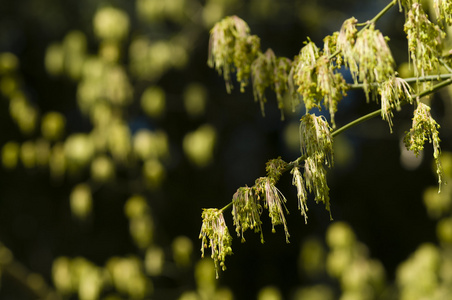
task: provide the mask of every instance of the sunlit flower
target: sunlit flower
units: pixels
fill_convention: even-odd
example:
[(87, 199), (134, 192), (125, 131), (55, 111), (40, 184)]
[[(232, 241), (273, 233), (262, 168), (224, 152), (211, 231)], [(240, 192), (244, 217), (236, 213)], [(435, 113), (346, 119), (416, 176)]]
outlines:
[(256, 59), (252, 62), (251, 67), (251, 76), (253, 88), (253, 92), (255, 101), (259, 101), (261, 109), (262, 114), (264, 115), (264, 104), (266, 101), (265, 93), (265, 89), (273, 85), (273, 81), (276, 58), (272, 50), (268, 49), (265, 53), (259, 53)]
[(452, 2), (448, 0), (433, 0), (434, 6), (435, 11), (438, 19), (438, 23), (444, 26), (444, 22), (451, 27), (452, 23)]
[[(375, 92), (377, 86), (371, 83), (380, 83), (387, 80), (393, 76), (394, 72), (394, 60), (385, 38), (380, 31), (376, 30), (372, 24), (369, 27), (361, 31), (357, 36), (353, 50), (356, 62), (358, 65), (358, 72), (351, 71), (356, 83), (357, 79), (363, 83), (363, 88), (368, 101), (371, 92)], [(375, 98), (377, 96), (373, 94)]]
[(307, 212), (308, 210), (306, 202), (307, 200), (307, 194), (302, 176), (300, 172), (298, 167), (294, 167), (291, 171), (291, 174), (293, 174), (293, 178), (292, 183), (297, 188), (298, 206), (299, 210), (301, 211), (301, 215), (305, 217), (305, 222), (307, 225)]
[(233, 207), (232, 212), (234, 224), (236, 228), (237, 235), (242, 237), (242, 242), (245, 242), (244, 233), (247, 229), (251, 229), (256, 232), (261, 232), (261, 242), (264, 242), (261, 224), (260, 216), (262, 212), (262, 208), (253, 192), (252, 188), (248, 187), (240, 187), (236, 192), (233, 197)]
[(326, 210), (330, 212), (330, 217), (332, 220), (331, 216), (329, 198), (329, 188), (327, 184), (326, 175), (326, 171), (323, 164), (309, 157), (305, 161), (304, 169), (305, 169), (304, 175), (306, 183), (306, 187), (308, 191), (314, 193), (316, 203), (321, 202), (325, 203)]
[(393, 76), (393, 77), (384, 82), (379, 88), (381, 96), (381, 113), (382, 119), (388, 122), (391, 133), (393, 124), (392, 120), (393, 114), (393, 110), (395, 109), (399, 111), (401, 109), (401, 105), (402, 101), (412, 102), (411, 88), (407, 82), (403, 79), (398, 77)]
[(413, 63), (414, 71), (415, 76), (424, 76), (427, 72), (438, 70), (439, 66), (439, 62), (438, 58), (441, 57), (441, 39), (444, 34), (439, 27), (431, 22), (423, 9), (421, 4), (415, 2), (407, 13), (404, 28), (407, 35), (410, 56)]
[(251, 64), (259, 52), (260, 46), (260, 41), (258, 37), (250, 34), (250, 30), (246, 22), (236, 16), (232, 16), (225, 18), (214, 26), (210, 32), (209, 51), (208, 64), (212, 69), (214, 66), (218, 73), (223, 75), (226, 85), (227, 92), (231, 92), (232, 88), (230, 72), (237, 70), (237, 79), (241, 84), (241, 91), (243, 91), (248, 82), (251, 71)]
[(284, 118), (283, 111), (284, 106), (283, 97), (284, 93), (289, 90), (289, 82), (290, 74), (292, 66), (292, 62), (290, 59), (283, 57), (277, 57), (274, 72), (274, 90), (276, 94), (277, 99), (278, 107), (281, 111), (282, 115), (282, 119)]
[[(336, 47), (341, 53), (342, 58), (343, 56), (345, 66), (349, 69), (352, 74), (358, 74), (358, 67), (353, 48), (355, 44), (355, 41), (358, 30), (356, 29), (357, 19), (353, 17), (346, 20), (343, 24), (339, 32), (337, 39), (337, 43)], [(357, 83), (357, 79), (355, 75), (354, 77), (355, 83)], [(340, 59), (338, 62), (341, 63)]]
[(317, 97), (317, 81), (315, 75), (316, 62), (320, 55), (319, 50), (313, 42), (309, 40), (306, 44), (301, 50), (297, 58), (293, 76), (295, 85), (298, 87), (297, 90), (299, 94), (303, 97), (303, 100), (308, 111), (314, 107), (318, 107), (321, 99)]
[(257, 179), (254, 187), (258, 195), (262, 195), (264, 198), (264, 206), (269, 212), (269, 216), (271, 220), (272, 224), (272, 232), (275, 232), (275, 225), (283, 225), (285, 233), (287, 244), (289, 241), (289, 234), (285, 217), (283, 209), (283, 205), (287, 213), (288, 213), (284, 203), (287, 201), (283, 194), (278, 190), (268, 177), (262, 177)]
[[(323, 105), (329, 110), (333, 126), (335, 126), (334, 120), (334, 116), (337, 109), (337, 105), (345, 93), (348, 87), (345, 81), (340, 73), (335, 73), (335, 66), (331, 62), (328, 54), (322, 54), (315, 44), (309, 40), (301, 50), (297, 58), (293, 76), (294, 82), (297, 86), (297, 92), (301, 95), (307, 111), (315, 107), (321, 109), (321, 102), (323, 99)], [(327, 51), (330, 51), (328, 47)]]
[(328, 109), (331, 117), (331, 122), (335, 128), (335, 123), (334, 119), (338, 104), (345, 94), (348, 87), (345, 80), (340, 73), (335, 73), (333, 67), (330, 62), (327, 56), (324, 55), (318, 58), (316, 65), (317, 85), (317, 90), (318, 95), (316, 97), (323, 98), (323, 102), (324, 106)]
[(269, 160), (266, 164), (266, 169), (268, 178), (272, 181), (273, 184), (276, 184), (282, 174), (287, 166), (287, 163), (280, 158), (282, 157), (277, 157), (279, 158)]
[(204, 257), (204, 248), (210, 247), (212, 252), (211, 256), (215, 263), (216, 271), (216, 276), (218, 279), (218, 268), (221, 267), (224, 271), (226, 268), (224, 263), (225, 261), (226, 255), (232, 255), (232, 250), (231, 246), (232, 242), (232, 237), (230, 235), (223, 216), (222, 210), (214, 208), (212, 209), (204, 209), (202, 215), (203, 221), (199, 238), (202, 239), (202, 248), (201, 246), (202, 257)]
[(433, 144), (434, 158), (435, 159), (439, 186), (439, 192), (442, 184), (442, 169), (440, 159), (440, 141), (438, 129), (440, 128), (439, 124), (435, 121), (431, 115), (429, 106), (421, 102), (419, 102), (414, 114), (412, 125), (412, 127), (405, 137), (404, 140), (407, 149), (413, 151), (417, 157), (424, 148), (424, 144), (427, 140)]
[(300, 124), (300, 141), (301, 155), (305, 156), (320, 162), (326, 162), (330, 167), (333, 163), (333, 141), (328, 123), (323, 116), (316, 116), (312, 114), (307, 114), (302, 117)]

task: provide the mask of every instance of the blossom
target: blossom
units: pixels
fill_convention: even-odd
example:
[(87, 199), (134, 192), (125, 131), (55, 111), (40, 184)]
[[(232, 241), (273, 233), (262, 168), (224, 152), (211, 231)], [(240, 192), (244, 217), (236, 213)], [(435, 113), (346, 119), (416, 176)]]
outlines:
[(287, 166), (287, 163), (280, 158), (282, 157), (277, 157), (279, 158), (269, 160), (266, 164), (266, 167), (267, 175), (273, 183), (277, 182)]
[(436, 170), (438, 178), (439, 188), (439, 192), (442, 184), (442, 169), (440, 159), (440, 141), (438, 129), (440, 128), (439, 124), (435, 121), (431, 115), (429, 106), (421, 102), (419, 102), (415, 110), (411, 129), (406, 135), (404, 139), (405, 145), (407, 149), (413, 151), (417, 157), (424, 148), (424, 144), (427, 140), (434, 145), (433, 146), (434, 154), (433, 154), (436, 164)]
[(435, 0), (433, 1), (434, 5), (434, 8), (438, 19), (438, 23), (444, 27), (444, 23), (445, 23), (450, 26), (452, 25), (452, 2), (447, 0)]
[(225, 261), (226, 255), (232, 255), (232, 250), (231, 246), (232, 242), (232, 238), (229, 232), (224, 219), (222, 210), (214, 208), (210, 209), (204, 209), (202, 215), (203, 221), (199, 238), (202, 239), (202, 248), (201, 246), (202, 257), (204, 257), (204, 248), (211, 247), (211, 256), (214, 261), (216, 270), (216, 276), (218, 279), (218, 267), (220, 266), (224, 272), (226, 268), (224, 263)]
[(243, 91), (248, 82), (251, 71), (251, 63), (259, 53), (260, 49), (260, 41), (258, 37), (254, 35), (250, 35), (250, 30), (246, 22), (236, 16), (233, 16), (225, 18), (214, 26), (211, 30), (210, 34), (209, 49), (208, 64), (212, 69), (214, 66), (218, 73), (223, 75), (228, 93), (230, 93), (232, 89), (230, 72), (236, 70), (237, 72), (237, 79), (241, 84), (241, 91)]
[(307, 200), (307, 194), (302, 176), (300, 172), (298, 167), (294, 167), (291, 171), (291, 174), (293, 174), (293, 178), (292, 183), (297, 188), (298, 206), (299, 210), (301, 211), (301, 215), (304, 216), (305, 220), (305, 224), (307, 224), (307, 212), (308, 210), (306, 202)]
[(337, 105), (344, 95), (348, 87), (344, 79), (341, 74), (335, 72), (336, 67), (331, 61), (329, 57), (330, 48), (334, 38), (326, 39), (326, 52), (328, 53), (323, 54), (312, 41), (308, 41), (305, 46), (301, 49), (296, 61), (293, 72), (294, 83), (298, 86), (297, 91), (302, 97), (307, 111), (315, 107), (321, 109), (321, 102), (323, 99), (323, 105), (329, 110), (333, 126), (335, 126), (334, 120), (334, 116), (337, 109)]
[(243, 234), (247, 229), (254, 229), (255, 233), (260, 232), (261, 234), (261, 242), (264, 243), (262, 231), (260, 216), (262, 212), (262, 208), (253, 192), (252, 188), (248, 187), (240, 187), (236, 192), (233, 197), (233, 210), (232, 208), (233, 221), (236, 228), (237, 236), (242, 236), (242, 242), (246, 241)]
[(367, 28), (363, 29), (357, 36), (353, 50), (356, 62), (358, 66), (358, 72), (351, 70), (352, 75), (356, 83), (357, 79), (363, 83), (363, 87), (367, 100), (369, 100), (369, 94), (375, 91), (376, 86), (371, 83), (380, 83), (385, 81), (392, 77), (394, 73), (394, 60), (385, 38), (380, 31), (376, 30), (373, 24)]
[(441, 39), (445, 33), (441, 31), (439, 27), (431, 22), (422, 7), (420, 3), (414, 3), (406, 15), (406, 21), (404, 26), (404, 30), (407, 34), (408, 44), (411, 59), (413, 63), (415, 76), (423, 76), (427, 73), (439, 69), (439, 57), (441, 57)]
[(270, 178), (266, 177), (262, 177), (257, 179), (254, 187), (257, 194), (264, 196), (264, 206), (269, 212), (269, 216), (271, 220), (272, 224), (272, 232), (275, 232), (275, 225), (283, 225), (285, 233), (287, 244), (289, 241), (289, 234), (283, 209), (283, 205), (287, 213), (288, 213), (284, 203), (287, 201), (283, 194), (280, 192), (272, 182)]
[[(358, 30), (356, 29), (357, 19), (353, 17), (346, 20), (341, 27), (337, 39), (337, 44), (336, 46), (338, 51), (340, 51), (344, 61), (345, 66), (349, 68), (350, 72), (353, 74), (358, 74), (358, 67), (353, 47), (354, 47), (356, 37)], [(355, 83), (357, 83), (357, 79), (356, 76), (354, 77)], [(337, 61), (340, 65), (341, 60)]]
[(266, 101), (265, 93), (265, 89), (273, 84), (273, 79), (276, 60), (275, 56), (272, 50), (268, 49), (265, 53), (259, 53), (256, 59), (252, 62), (251, 67), (251, 75), (253, 87), (253, 93), (255, 101), (259, 101), (261, 108), (262, 113), (264, 116), (264, 104)]
[(329, 165), (333, 165), (333, 140), (328, 123), (323, 116), (316, 116), (312, 114), (307, 114), (302, 117), (300, 124), (300, 147), (302, 156), (310, 157), (319, 162), (325, 162)]
[(407, 82), (403, 79), (398, 77), (393, 76), (393, 77), (387, 80), (380, 85), (379, 89), (381, 96), (381, 113), (382, 119), (387, 121), (389, 125), (392, 134), (392, 124), (393, 110), (395, 109), (399, 111), (401, 109), (401, 105), (402, 101), (412, 102), (411, 88)]
[(327, 184), (326, 175), (326, 171), (322, 163), (310, 157), (305, 160), (304, 170), (305, 169), (304, 175), (306, 183), (306, 187), (308, 191), (314, 193), (316, 203), (321, 202), (325, 203), (326, 210), (330, 212), (330, 218), (332, 219), (330, 210), (329, 195), (329, 188)]

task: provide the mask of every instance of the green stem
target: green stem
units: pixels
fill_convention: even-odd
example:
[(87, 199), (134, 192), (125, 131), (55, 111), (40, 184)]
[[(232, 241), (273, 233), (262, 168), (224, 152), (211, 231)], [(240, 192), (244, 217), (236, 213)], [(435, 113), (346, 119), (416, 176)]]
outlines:
[[(352, 127), (372, 118), (373, 118), (381, 114), (381, 109), (378, 109), (349, 123), (331, 133), (333, 137)], [(413, 95), (412, 98), (413, 100), (419, 98), (421, 98), (430, 94), (436, 91), (441, 88), (449, 85), (452, 84), (452, 74), (449, 74), (448, 79), (439, 83), (435, 85), (429, 89), (422, 92), (416, 95)]]
[(371, 119), (379, 115), (381, 115), (381, 109), (378, 109), (351, 122), (332, 132), (332, 135), (333, 137), (352, 127), (370, 119)]
[[(361, 32), (365, 29), (367, 29), (370, 25), (375, 23), (388, 11), (395, 5), (397, 4), (397, 0), (394, 0), (390, 3), (382, 10), (372, 19), (365, 22), (366, 23), (360, 23), (356, 25), (359, 26), (365, 26), (358, 31)], [(328, 59), (330, 60), (339, 54), (341, 52), (338, 50), (331, 54)]]
[(382, 10), (372, 19), (364, 23), (357, 24), (357, 26), (365, 26), (360, 30), (363, 30), (367, 28), (372, 24), (376, 23), (382, 16), (394, 6), (397, 4), (397, 0), (394, 0), (390, 3)]
[[(420, 77), (413, 77), (405, 78), (404, 80), (408, 83), (424, 82), (429, 81), (437, 81), (451, 78), (452, 77), (452, 73), (447, 73), (449, 74), (431, 75)], [(349, 87), (351, 89), (362, 89), (365, 85), (361, 83), (357, 84), (350, 84)], [(376, 82), (375, 85), (377, 85)]]
[(221, 213), (222, 212), (226, 210), (230, 207), (231, 207), (233, 203), (231, 200), (231, 202), (227, 204), (227, 205), (220, 209)]

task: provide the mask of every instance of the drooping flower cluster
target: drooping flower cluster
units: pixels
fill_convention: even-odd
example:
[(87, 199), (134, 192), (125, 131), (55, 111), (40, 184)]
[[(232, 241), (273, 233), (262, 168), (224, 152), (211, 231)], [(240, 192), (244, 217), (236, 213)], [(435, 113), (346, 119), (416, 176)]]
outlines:
[(448, 0), (433, 0), (434, 6), (435, 11), (438, 19), (438, 23), (442, 25), (444, 28), (444, 23), (445, 23), (450, 26), (452, 25), (452, 2)]
[(274, 72), (275, 67), (276, 59), (275, 55), (271, 49), (269, 49), (264, 53), (259, 53), (257, 57), (253, 62), (251, 66), (251, 76), (253, 87), (253, 92), (255, 101), (259, 101), (261, 107), (261, 111), (264, 116), (264, 103), (266, 102), (265, 91), (267, 88), (272, 86), (273, 82)]
[(317, 203), (320, 202), (324, 203), (327, 211), (330, 212), (330, 218), (332, 219), (331, 215), (329, 197), (329, 188), (327, 184), (326, 171), (324, 167), (324, 164), (310, 157), (305, 160), (304, 170), (305, 169), (304, 175), (306, 183), (306, 187), (308, 191), (314, 193), (315, 199), (314, 199)]
[(263, 244), (263, 234), (262, 232), (260, 216), (262, 212), (262, 207), (259, 203), (258, 200), (251, 187), (241, 187), (235, 193), (232, 200), (233, 206), (232, 212), (234, 224), (236, 227), (237, 236), (242, 236), (242, 242), (245, 242), (244, 233), (246, 230), (251, 229), (256, 232), (261, 232), (261, 241)]
[(325, 163), (330, 166), (333, 164), (333, 140), (328, 123), (323, 116), (316, 116), (312, 114), (307, 114), (302, 117), (300, 124), (300, 148), (302, 156), (310, 157), (316, 161), (323, 163)]
[(410, 10), (406, 13), (406, 21), (404, 27), (407, 36), (410, 55), (413, 64), (415, 76), (423, 76), (432, 71), (437, 71), (439, 67), (439, 57), (441, 57), (441, 40), (444, 34), (439, 27), (431, 22), (422, 7), (421, 3), (413, 3)]
[(370, 84), (375, 83), (380, 83), (392, 77), (394, 73), (394, 61), (390, 50), (383, 35), (371, 25), (370, 27), (361, 31), (356, 40), (354, 48), (357, 63), (359, 67), (359, 72), (356, 74), (351, 73), (354, 77), (358, 76), (359, 80), (363, 82), (364, 86), (364, 90), (369, 100), (370, 91), (375, 91), (375, 87)]
[[(329, 196), (329, 188), (327, 184), (325, 165), (332, 166), (333, 162), (333, 141), (328, 123), (323, 116), (316, 116), (311, 114), (307, 114), (301, 119), (300, 126), (300, 146), (302, 156), (305, 157), (304, 170), (305, 185), (308, 191), (314, 193), (315, 201), (324, 203), (328, 211), (330, 211)], [(302, 197), (298, 199), (303, 203), (303, 198), (304, 194), (302, 189), (297, 186), (298, 192)], [(293, 180), (297, 182), (302, 182), (297, 176), (298, 175), (295, 171), (293, 174)]]
[(417, 157), (424, 148), (424, 144), (427, 140), (433, 144), (434, 158), (436, 163), (438, 180), (440, 192), (442, 181), (442, 169), (440, 161), (440, 141), (438, 129), (440, 128), (439, 124), (435, 121), (431, 115), (429, 106), (421, 102), (419, 102), (414, 114), (412, 125), (412, 127), (406, 135), (404, 139), (405, 145), (408, 150), (413, 151)]
[(212, 209), (204, 209), (202, 215), (203, 220), (201, 230), (199, 237), (202, 241), (201, 251), (202, 253), (202, 257), (204, 257), (204, 248), (211, 247), (211, 256), (215, 263), (217, 279), (218, 277), (218, 268), (221, 267), (224, 271), (226, 268), (224, 263), (227, 255), (232, 255), (232, 250), (231, 246), (232, 242), (232, 238), (229, 232), (224, 219), (222, 210), (214, 208)]
[(269, 177), (271, 181), (275, 184), (278, 182), (280, 177), (285, 170), (288, 164), (279, 157), (278, 158), (269, 160), (266, 164), (266, 167), (267, 177)]
[(250, 30), (246, 22), (236, 16), (233, 16), (225, 18), (214, 26), (210, 33), (208, 66), (215, 68), (219, 74), (223, 74), (226, 85), (227, 91), (231, 93), (232, 87), (230, 72), (237, 71), (237, 79), (241, 84), (241, 90), (242, 92), (248, 83), (251, 70), (251, 64), (259, 53), (260, 49), (260, 41), (258, 37), (254, 35), (250, 35)]
[(298, 87), (297, 91), (302, 97), (308, 111), (315, 107), (321, 109), (321, 102), (323, 98), (323, 105), (329, 110), (333, 126), (335, 126), (334, 120), (334, 116), (337, 109), (337, 105), (346, 93), (348, 87), (344, 79), (341, 74), (335, 72), (336, 67), (334, 66), (329, 57), (331, 54), (331, 47), (335, 44), (333, 40), (335, 36), (325, 39), (325, 53), (322, 53), (313, 42), (309, 40), (301, 50), (297, 58), (293, 73), (294, 82)]
[(304, 216), (305, 220), (305, 224), (307, 224), (307, 213), (308, 209), (307, 204), (307, 194), (303, 178), (300, 171), (298, 167), (294, 167), (291, 171), (291, 173), (293, 176), (292, 184), (297, 188), (298, 207), (301, 212), (301, 215)]
[(254, 187), (259, 199), (262, 197), (264, 201), (264, 208), (268, 209), (269, 216), (271, 220), (272, 226), (272, 232), (275, 232), (275, 225), (283, 225), (285, 233), (287, 244), (289, 241), (289, 234), (283, 208), (288, 212), (286, 208), (284, 203), (287, 201), (283, 194), (278, 190), (272, 181), (270, 177), (262, 177), (257, 179)]
[(405, 101), (409, 103), (412, 103), (411, 87), (409, 85), (404, 79), (394, 76), (381, 84), (379, 88), (379, 92), (381, 96), (381, 113), (382, 119), (388, 122), (390, 128), (391, 134), (393, 124), (392, 120), (393, 114), (393, 110), (395, 109), (399, 111), (401, 108), (402, 101)]
[(223, 19), (214, 26), (211, 31), (209, 45), (209, 54), (208, 63), (209, 67), (216, 69), (218, 73), (223, 75), (228, 93), (232, 91), (231, 73), (236, 71), (237, 81), (240, 82), (240, 89), (243, 93), (251, 78), (253, 88), (254, 100), (260, 103), (262, 114), (264, 114), (264, 105), (266, 101), (265, 92), (266, 88), (272, 88), (275, 92), (277, 97), (278, 105), (282, 113), (283, 105), (283, 95), (288, 89), (290, 73), (292, 66), (292, 62), (289, 58), (275, 56), (274, 52), (270, 48), (263, 54), (260, 49), (260, 41), (258, 37), (250, 34), (249, 26), (243, 20), (236, 16), (231, 16)]
[(341, 64), (343, 57), (343, 62), (348, 69), (350, 70), (351, 74), (355, 74), (354, 79), (356, 84), (357, 81), (356, 74), (358, 74), (358, 67), (357, 62), (355, 58), (354, 47), (356, 38), (358, 31), (356, 28), (357, 19), (353, 17), (344, 21), (339, 32), (337, 39), (337, 49), (342, 53), (338, 58), (338, 63)]
[[(345, 66), (349, 69), (355, 83), (362, 82), (364, 91), (369, 101), (371, 92), (375, 97), (377, 88), (377, 84), (385, 81), (392, 77), (394, 73), (394, 61), (390, 49), (387, 44), (387, 41), (380, 31), (374, 28), (374, 24), (370, 24), (369, 26), (358, 32), (356, 28), (357, 22), (356, 18), (350, 18), (344, 22), (339, 33), (337, 41), (337, 48), (341, 53)], [(339, 64), (342, 59), (338, 59)]]

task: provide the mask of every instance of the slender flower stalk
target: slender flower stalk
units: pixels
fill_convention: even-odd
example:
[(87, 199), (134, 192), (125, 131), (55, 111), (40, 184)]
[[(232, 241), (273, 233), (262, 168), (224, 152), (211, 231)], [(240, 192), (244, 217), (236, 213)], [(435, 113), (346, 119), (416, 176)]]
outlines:
[(211, 256), (215, 263), (216, 272), (216, 276), (218, 279), (218, 270), (220, 266), (223, 271), (227, 268), (224, 263), (226, 256), (232, 254), (232, 250), (231, 246), (232, 242), (232, 238), (229, 232), (224, 219), (222, 210), (214, 208), (210, 209), (204, 209), (202, 215), (203, 221), (199, 238), (202, 239), (202, 245), (201, 249), (202, 257), (204, 257), (204, 248), (211, 247)]

